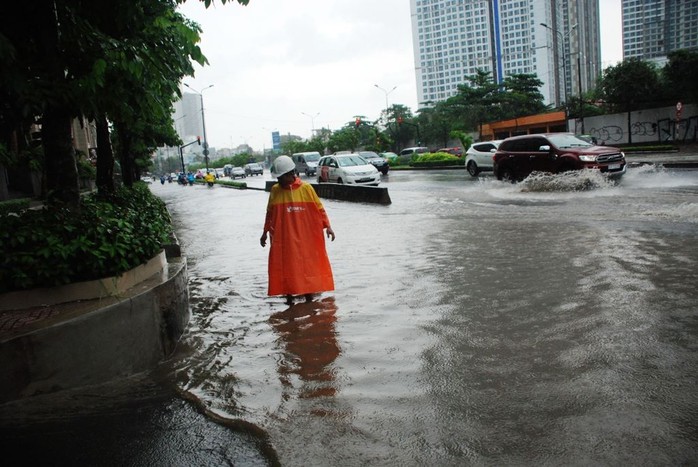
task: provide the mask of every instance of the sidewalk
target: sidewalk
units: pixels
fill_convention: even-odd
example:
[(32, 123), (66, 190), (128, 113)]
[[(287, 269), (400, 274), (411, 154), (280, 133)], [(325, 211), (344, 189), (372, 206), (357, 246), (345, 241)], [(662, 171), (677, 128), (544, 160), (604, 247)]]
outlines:
[(626, 153), (626, 160), (630, 168), (644, 165), (650, 165), (662, 166), (666, 168), (698, 168), (698, 149), (695, 150), (660, 153), (653, 152), (643, 153)]

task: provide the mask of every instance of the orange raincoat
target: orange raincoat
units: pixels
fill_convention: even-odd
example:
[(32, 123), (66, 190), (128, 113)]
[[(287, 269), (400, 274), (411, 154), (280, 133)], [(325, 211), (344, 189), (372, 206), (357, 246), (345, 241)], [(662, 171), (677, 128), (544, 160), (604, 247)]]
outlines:
[(322, 204), (313, 187), (297, 178), (288, 188), (284, 188), (278, 183), (272, 186), (268, 202), (264, 229), (271, 234), (271, 242), (268, 265), (269, 284), (268, 295), (301, 295), (334, 290), (333, 276), (325, 246), (324, 229), (330, 226), (329, 220)]

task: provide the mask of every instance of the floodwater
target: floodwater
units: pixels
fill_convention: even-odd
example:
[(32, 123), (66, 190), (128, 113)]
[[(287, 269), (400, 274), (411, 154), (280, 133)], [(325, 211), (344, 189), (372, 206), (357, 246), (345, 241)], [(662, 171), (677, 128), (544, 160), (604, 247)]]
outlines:
[[(645, 167), (630, 169), (618, 186), (592, 174), (575, 173), (542, 177), (512, 186), (485, 176), (473, 180), (462, 171), (391, 172), (384, 180), (393, 202), (388, 206), (323, 200), (337, 238), (327, 245), (337, 288), (310, 302), (287, 306), (283, 299), (266, 297), (266, 264), (268, 249), (259, 245), (268, 194), (262, 191), (152, 184), (152, 190), (168, 203), (189, 268), (192, 319), (175, 356), (160, 368), (156, 380), (215, 418), (262, 432), (280, 465), (671, 465), (696, 464), (698, 453), (698, 171), (666, 171)], [(173, 437), (158, 429), (138, 433), (167, 446)], [(231, 463), (254, 466), (255, 460), (242, 454)], [(247, 177), (248, 185), (262, 187), (264, 179)], [(196, 463), (217, 465), (214, 453)], [(170, 402), (175, 415), (186, 409)], [(130, 459), (132, 465), (146, 465), (147, 461)]]

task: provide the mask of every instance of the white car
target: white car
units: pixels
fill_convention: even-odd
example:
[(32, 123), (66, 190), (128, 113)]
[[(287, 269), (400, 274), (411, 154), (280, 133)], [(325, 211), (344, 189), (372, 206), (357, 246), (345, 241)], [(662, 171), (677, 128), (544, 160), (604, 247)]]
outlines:
[(376, 167), (357, 154), (342, 154), (322, 157), (318, 164), (318, 183), (328, 182), (333, 183), (356, 185), (379, 185), (381, 178), (380, 174)]
[(493, 156), (502, 140), (494, 140), (475, 143), (470, 146), (466, 152), (465, 166), (467, 171), (473, 177), (477, 177), (481, 171), (493, 171)]

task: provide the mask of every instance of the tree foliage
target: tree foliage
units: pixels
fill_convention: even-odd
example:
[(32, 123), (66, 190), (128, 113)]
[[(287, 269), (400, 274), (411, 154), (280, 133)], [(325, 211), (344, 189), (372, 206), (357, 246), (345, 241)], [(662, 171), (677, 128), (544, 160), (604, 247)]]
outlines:
[(664, 87), (666, 91), (666, 97), (672, 104), (679, 101), (686, 102), (698, 102), (698, 50), (679, 50), (669, 53), (667, 62), (662, 71), (662, 76), (664, 80)]
[(652, 63), (636, 58), (632, 58), (605, 69), (599, 85), (601, 96), (612, 112), (627, 112), (655, 105), (662, 102), (662, 89), (656, 67)]
[[(40, 124), (49, 199), (77, 206), (79, 197), (75, 152), (72, 145), (71, 125), (72, 119), (85, 117), (96, 121), (98, 129), (98, 183), (105, 191), (111, 191), (109, 164), (112, 156), (108, 130), (111, 125), (117, 130), (116, 145), (124, 182), (128, 185), (137, 179), (142, 162), (150, 149), (159, 144), (177, 144), (170, 115), (173, 102), (179, 97), (178, 85), (182, 78), (193, 73), (192, 60), (204, 64), (206, 60), (198, 46), (200, 29), (175, 11), (178, 3), (170, 0), (118, 0), (110, 2), (89, 2), (82, 0), (39, 0), (13, 4), (0, 22), (0, 96), (4, 103), (0, 108), (0, 141), (6, 142), (10, 151), (19, 152), (30, 147), (29, 126), (35, 122)], [(207, 7), (213, 2), (202, 0)], [(236, 0), (243, 5), (249, 0)]]

